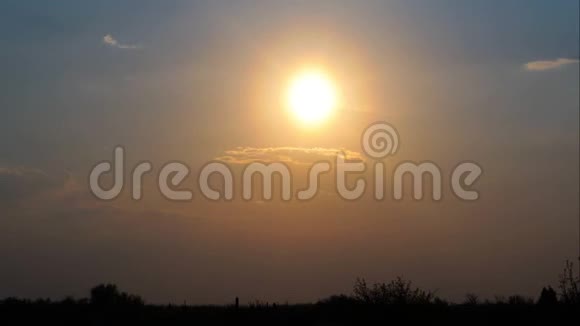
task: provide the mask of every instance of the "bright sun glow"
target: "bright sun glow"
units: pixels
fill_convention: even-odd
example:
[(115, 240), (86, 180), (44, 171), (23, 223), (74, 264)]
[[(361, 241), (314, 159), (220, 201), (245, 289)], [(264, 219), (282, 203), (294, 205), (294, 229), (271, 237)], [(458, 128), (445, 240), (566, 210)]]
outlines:
[(322, 73), (315, 71), (308, 71), (297, 76), (292, 82), (288, 91), (288, 103), (289, 107), (297, 118), (304, 122), (309, 124), (323, 121), (328, 117), (337, 104), (337, 93), (335, 88), (329, 79)]

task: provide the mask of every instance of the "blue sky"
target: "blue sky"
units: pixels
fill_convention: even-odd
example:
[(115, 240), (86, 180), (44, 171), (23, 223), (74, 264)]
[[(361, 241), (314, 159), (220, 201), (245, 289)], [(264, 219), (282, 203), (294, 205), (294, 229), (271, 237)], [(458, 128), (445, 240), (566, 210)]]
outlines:
[[(517, 70), (528, 61), (578, 57), (578, 3), (574, 1), (527, 1), (477, 2), (447, 1), (430, 4), (420, 1), (368, 2), (358, 3), (333, 1), (310, 4), (305, 2), (229, 1), (170, 1), (162, 4), (154, 1), (143, 1), (137, 5), (130, 1), (107, 1), (91, 4), (65, 0), (56, 4), (31, 1), (8, 1), (2, 3), (2, 85), (5, 90), (2, 102), (4, 139), (13, 139), (16, 134), (37, 150), (55, 150), (73, 134), (81, 147), (95, 144), (95, 137), (79, 135), (91, 127), (115, 133), (133, 133), (126, 125), (116, 125), (110, 120), (135, 113), (128, 107), (137, 106), (147, 121), (174, 109), (169, 105), (146, 105), (152, 101), (164, 102), (163, 96), (178, 98), (185, 92), (196, 93), (196, 89), (185, 84), (183, 70), (192, 66), (213, 67), (213, 76), (197, 76), (208, 86), (222, 70), (231, 76), (224, 85), (236, 88), (247, 65), (264, 64), (277, 58), (256, 59), (265, 51), (294, 24), (312, 33), (301, 40), (288, 43), (289, 53), (311, 52), (328, 56), (337, 48), (330, 40), (341, 37), (354, 46), (380, 71), (377, 78), (388, 78), (389, 66), (408, 65), (410, 70), (421, 69), (430, 76), (445, 71), (477, 70), (508, 97), (517, 98), (516, 91), (523, 93), (540, 82), (539, 78), (574, 88), (575, 68), (571, 67), (557, 76), (522, 75), (502, 86), (507, 71)], [(140, 84), (164, 79), (177, 83), (178, 87), (154, 89), (150, 96), (138, 96)], [(108, 33), (121, 42), (141, 47), (133, 51), (104, 46), (101, 38)], [(211, 109), (191, 103), (192, 110), (209, 111), (221, 110), (228, 103), (215, 103)], [(530, 119), (550, 119), (547, 110), (529, 108), (534, 111)], [(27, 163), (19, 152), (5, 156), (16, 164)], [(499, 112), (505, 115), (520, 108), (513, 107)], [(46, 146), (45, 142), (52, 139), (53, 146)]]

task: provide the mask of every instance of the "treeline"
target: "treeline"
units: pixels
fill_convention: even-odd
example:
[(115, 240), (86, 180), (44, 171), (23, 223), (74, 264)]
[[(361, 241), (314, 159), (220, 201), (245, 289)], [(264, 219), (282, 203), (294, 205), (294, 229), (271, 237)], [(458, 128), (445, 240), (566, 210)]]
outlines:
[(303, 325), (354, 325), (391, 322), (403, 320), (426, 321), (459, 321), (474, 324), (496, 321), (531, 322), (580, 321), (580, 279), (574, 276), (571, 262), (567, 262), (556, 291), (550, 287), (543, 288), (536, 299), (517, 295), (481, 300), (474, 294), (468, 294), (461, 303), (453, 303), (439, 297), (435, 292), (415, 287), (412, 282), (399, 277), (389, 282), (369, 284), (365, 279), (357, 279), (350, 294), (334, 295), (312, 304), (293, 305), (262, 302), (257, 301), (247, 305), (239, 306), (237, 298), (228, 306), (148, 305), (140, 296), (120, 291), (114, 284), (102, 284), (91, 289), (89, 298), (76, 299), (69, 297), (62, 300), (39, 299), (35, 300), (12, 298), (0, 299), (0, 324), (10, 321), (29, 322), (37, 325), (44, 323), (108, 325), (143, 324), (147, 325), (196, 324), (247, 324), (284, 325), (298, 324)]

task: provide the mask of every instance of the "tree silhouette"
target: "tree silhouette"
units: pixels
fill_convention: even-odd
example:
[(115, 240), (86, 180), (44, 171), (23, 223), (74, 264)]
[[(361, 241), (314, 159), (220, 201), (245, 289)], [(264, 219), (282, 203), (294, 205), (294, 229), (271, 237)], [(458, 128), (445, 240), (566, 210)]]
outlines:
[(354, 297), (361, 302), (369, 304), (426, 304), (433, 303), (435, 296), (433, 292), (424, 290), (417, 288), (413, 288), (411, 282), (398, 277), (398, 278), (388, 283), (376, 283), (371, 287), (369, 287), (364, 279), (357, 279), (357, 280), (354, 286)]
[(116, 285), (112, 284), (101, 284), (91, 289), (91, 294), (90, 303), (96, 305), (100, 306), (117, 305), (143, 305), (144, 303), (141, 297), (123, 292), (119, 291)]
[(580, 305), (580, 277), (574, 277), (573, 270), (573, 262), (567, 261), (563, 272), (560, 276), (559, 281), (559, 285), (561, 302), (567, 304)]
[(547, 288), (545, 287), (542, 289), (541, 294), (538, 301), (538, 304), (545, 305), (554, 305), (558, 303), (557, 293), (551, 288), (553, 287), (548, 286)]

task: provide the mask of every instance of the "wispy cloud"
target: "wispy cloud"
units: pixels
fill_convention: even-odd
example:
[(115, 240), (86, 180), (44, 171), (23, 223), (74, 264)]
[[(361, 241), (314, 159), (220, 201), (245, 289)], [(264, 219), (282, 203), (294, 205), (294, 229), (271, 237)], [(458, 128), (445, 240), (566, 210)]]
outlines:
[(12, 202), (29, 200), (38, 196), (38, 195), (53, 191), (55, 189), (61, 188), (64, 182), (56, 178), (51, 177), (39, 169), (19, 167), (0, 167), (0, 203), (5, 202)]
[(224, 154), (215, 159), (221, 161), (228, 163), (239, 164), (245, 164), (253, 162), (281, 162), (297, 164), (309, 164), (317, 161), (326, 160), (332, 160), (341, 152), (350, 160), (364, 160), (363, 156), (357, 152), (344, 149), (334, 148), (326, 148), (316, 147), (312, 148), (294, 147), (264, 147), (260, 148), (252, 147), (238, 147), (234, 149), (225, 151)]
[(578, 59), (564, 58), (560, 58), (553, 60), (545, 60), (533, 61), (529, 62), (524, 65), (525, 69), (529, 71), (543, 71), (557, 69), (570, 64), (576, 64), (580, 61)]
[(0, 166), (0, 207), (10, 209), (14, 212), (34, 212), (32, 211), (44, 212), (48, 209), (62, 210), (65, 206), (68, 209), (79, 209), (93, 207), (103, 204), (95, 200), (86, 189), (88, 189), (79, 183), (77, 178), (67, 171), (49, 174), (37, 168), (17, 167), (4, 167)]
[(109, 46), (121, 49), (136, 49), (140, 48), (140, 46), (132, 44), (125, 44), (120, 42), (116, 39), (110, 34), (108, 34), (104, 36), (102, 40), (103, 44), (105, 44)]

